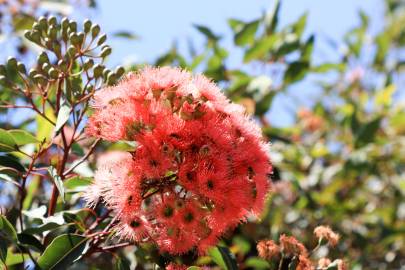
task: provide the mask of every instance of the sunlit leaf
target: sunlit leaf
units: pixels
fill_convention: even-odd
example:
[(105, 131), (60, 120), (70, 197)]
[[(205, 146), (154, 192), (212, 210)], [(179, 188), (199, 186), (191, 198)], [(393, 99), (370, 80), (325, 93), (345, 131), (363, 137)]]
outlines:
[(65, 201), (65, 192), (63, 183), (61, 178), (58, 174), (56, 169), (52, 166), (51, 165), (48, 169), (48, 171), (54, 182), (58, 190), (63, 201), (64, 203)]

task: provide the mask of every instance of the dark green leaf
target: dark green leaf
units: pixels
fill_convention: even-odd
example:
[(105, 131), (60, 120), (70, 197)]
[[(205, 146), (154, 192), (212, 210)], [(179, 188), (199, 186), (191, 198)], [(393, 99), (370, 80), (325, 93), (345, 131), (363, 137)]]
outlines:
[(281, 5), (281, 1), (280, 0), (276, 0), (275, 5), (273, 9), (271, 14), (269, 16), (266, 28), (266, 32), (269, 34), (275, 33), (274, 32), (278, 24), (278, 22), (279, 18), (278, 18)]
[(65, 183), (63, 183), (66, 190), (67, 191), (74, 192), (83, 191), (86, 187), (92, 183), (92, 178), (90, 178), (77, 176), (68, 179), (63, 182)]
[(7, 219), (4, 215), (0, 215), (0, 235), (2, 235), (11, 241), (16, 242), (17, 240), (17, 235), (16, 231), (14, 227)]
[(48, 169), (48, 171), (54, 182), (58, 190), (63, 201), (64, 203), (65, 201), (65, 193), (63, 183), (61, 178), (58, 174), (56, 169), (52, 166), (51, 165)]
[(275, 92), (270, 92), (266, 94), (260, 101), (256, 102), (256, 105), (255, 114), (261, 116), (265, 114), (269, 109), (271, 105), (273, 99), (275, 95)]
[(124, 38), (132, 40), (136, 40), (139, 39), (139, 36), (131, 32), (127, 31), (121, 31), (113, 33), (114, 38), (115, 37)]
[(309, 69), (309, 63), (305, 61), (304, 62), (298, 61), (291, 63), (288, 67), (284, 75), (284, 79), (285, 83), (290, 84), (298, 81), (304, 78), (307, 73)]
[(211, 40), (216, 41), (220, 39), (220, 36), (217, 35), (212, 32), (208, 27), (200, 25), (195, 24), (194, 26), (196, 29), (207, 37), (207, 39)]
[(43, 270), (54, 269), (65, 269), (73, 263), (77, 259), (81, 256), (86, 244), (87, 238), (80, 235), (72, 234), (66, 234), (57, 237), (52, 241), (41, 256), (39, 257), (38, 262), (39, 267)]
[(356, 131), (356, 141), (355, 143), (356, 147), (360, 147), (373, 141), (376, 134), (380, 126), (381, 119), (382, 118), (378, 117), (369, 122), (361, 125)]
[(115, 268), (117, 270), (130, 270), (130, 265), (129, 261), (125, 258), (121, 257), (117, 257), (116, 259)]
[(42, 252), (44, 251), (44, 247), (38, 239), (33, 236), (29, 234), (24, 233), (20, 233), (19, 235), (18, 233), (18, 243), (23, 246), (29, 248), (31, 248), (38, 252)]
[(305, 61), (310, 62), (314, 46), (315, 36), (313, 35), (311, 35), (306, 42), (302, 49), (301, 61)]
[(23, 233), (30, 234), (41, 234), (44, 232), (52, 230), (57, 228), (61, 226), (61, 225), (54, 222), (48, 222), (50, 223), (46, 223), (39, 226), (25, 229)]

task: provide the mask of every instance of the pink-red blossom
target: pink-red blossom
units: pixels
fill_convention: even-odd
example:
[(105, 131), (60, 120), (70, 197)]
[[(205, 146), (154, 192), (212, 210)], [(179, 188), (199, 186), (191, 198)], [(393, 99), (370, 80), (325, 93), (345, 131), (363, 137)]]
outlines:
[(112, 142), (121, 141), (134, 141), (137, 145), (134, 151), (109, 154), (99, 163), (94, 183), (84, 196), (90, 204), (95, 204), (100, 198), (118, 217), (117, 236), (139, 242), (153, 242), (163, 251), (173, 254), (181, 254), (193, 249), (203, 254), (211, 246), (228, 230), (233, 228), (246, 219), (248, 215), (258, 216), (261, 212), (270, 187), (269, 175), (272, 169), (268, 154), (268, 147), (257, 124), (245, 114), (243, 107), (230, 102), (216, 85), (202, 75), (194, 76), (190, 73), (176, 68), (147, 68), (129, 75), (115, 86), (102, 89), (95, 94), (93, 104), (94, 112), (90, 118), (87, 128), (87, 134)]

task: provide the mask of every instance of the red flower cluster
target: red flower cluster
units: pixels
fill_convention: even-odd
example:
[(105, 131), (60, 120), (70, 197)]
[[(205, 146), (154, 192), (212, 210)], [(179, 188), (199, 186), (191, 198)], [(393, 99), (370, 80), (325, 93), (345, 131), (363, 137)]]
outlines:
[(227, 230), (236, 226), (250, 214), (257, 215), (262, 211), (266, 195), (269, 191), (271, 167), (267, 151), (268, 145), (263, 141), (260, 128), (246, 116), (241, 106), (230, 103), (217, 86), (201, 75), (193, 76), (188, 72), (179, 69), (167, 68), (148, 68), (128, 76), (116, 86), (104, 89), (96, 93), (94, 100), (95, 113), (90, 118), (87, 130), (88, 134), (110, 141), (135, 141), (137, 145), (135, 152), (110, 154), (99, 165), (94, 184), (86, 195), (87, 200), (91, 203), (102, 197), (108, 206), (115, 211), (119, 218), (119, 236), (139, 242), (148, 241), (156, 243), (161, 250), (173, 254), (181, 254), (195, 247), (201, 254), (210, 246), (215, 245), (219, 237)]

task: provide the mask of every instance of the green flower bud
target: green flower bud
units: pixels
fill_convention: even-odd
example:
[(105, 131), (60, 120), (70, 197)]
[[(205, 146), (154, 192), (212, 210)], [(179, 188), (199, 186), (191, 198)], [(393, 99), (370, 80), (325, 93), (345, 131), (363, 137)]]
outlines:
[(44, 63), (49, 63), (49, 58), (47, 54), (45, 53), (47, 52), (41, 52), (39, 55), (37, 60), (38, 64), (42, 65)]
[(52, 26), (55, 26), (57, 24), (57, 20), (55, 16), (50, 16), (48, 19), (48, 24)]
[(98, 78), (102, 76), (104, 70), (104, 66), (100, 65), (101, 64), (96, 64), (93, 69), (93, 74), (95, 78)]
[(7, 65), (8, 67), (13, 69), (17, 69), (17, 62), (16, 58), (12, 57), (9, 57), (7, 61)]
[(4, 86), (7, 86), (8, 84), (7, 78), (3, 75), (0, 75), (0, 84)]
[(80, 44), (80, 40), (77, 34), (75, 33), (71, 33), (69, 36), (69, 38), (70, 42), (74, 45), (78, 45)]
[(94, 63), (93, 59), (87, 59), (84, 64), (83, 67), (84, 70), (87, 70), (91, 68), (94, 64)]
[(119, 79), (125, 72), (125, 71), (124, 67), (120, 66), (118, 66), (115, 71), (116, 74)]
[(101, 52), (100, 56), (103, 58), (104, 58), (111, 54), (112, 50), (110, 47), (105, 47), (107, 48), (104, 48)]
[(82, 32), (80, 32), (76, 35), (78, 36), (80, 45), (82, 45), (85, 39), (85, 34)]
[(7, 75), (7, 71), (5, 66), (4, 65), (0, 65), (0, 75), (6, 76)]
[(67, 29), (69, 25), (69, 21), (68, 18), (64, 17), (61, 21), (62, 30), (63, 29)]
[(100, 26), (97, 24), (96, 24), (92, 26), (91, 29), (92, 37), (95, 38), (100, 32)]
[(104, 81), (107, 81), (108, 76), (109, 76), (112, 71), (106, 68), (106, 69), (103, 70), (103, 77)]
[(41, 68), (42, 68), (43, 71), (48, 72), (49, 70), (52, 66), (48, 63), (44, 63)]
[(25, 65), (21, 62), (18, 62), (17, 67), (17, 69), (20, 73), (25, 74), (26, 74), (26, 69)]
[(57, 38), (58, 31), (56, 27), (54, 26), (50, 26), (52, 27), (49, 27), (48, 31), (48, 35), (51, 40), (56, 40)]
[(67, 62), (61, 59), (62, 60), (59, 60), (57, 64), (60, 70), (63, 70), (61, 71), (66, 72), (68, 68), (68, 66)]
[(85, 33), (88, 33), (90, 31), (92, 24), (92, 22), (88, 19), (86, 19), (83, 24), (83, 29)]
[(32, 67), (29, 71), (29, 76), (32, 80), (34, 77), (34, 76), (38, 74), (37, 70), (33, 68)]
[(52, 67), (52, 68), (49, 69), (48, 73), (49, 77), (53, 79), (57, 79), (59, 75), (59, 73), (56, 69)]
[(117, 77), (115, 73), (112, 72), (108, 74), (107, 79), (107, 83), (110, 85), (112, 85), (116, 83), (117, 79)]
[(45, 85), (47, 84), (47, 80), (46, 77), (40, 74), (38, 74), (33, 77), (34, 82), (41, 85)]
[(69, 31), (72, 32), (76, 32), (77, 30), (77, 23), (75, 21), (71, 20), (69, 22)]
[(102, 34), (104, 35), (101, 35), (97, 42), (98, 47), (99, 46), (103, 44), (107, 39), (107, 35), (106, 34)]
[(39, 23), (35, 22), (34, 24), (33, 22), (32, 29), (38, 31), (42, 31), (43, 29)]
[(41, 27), (45, 29), (48, 25), (48, 23), (47, 19), (43, 16), (42, 16), (38, 18), (38, 23)]
[(75, 47), (76, 46), (70, 45), (67, 51), (67, 52), (70, 57), (74, 57), (77, 51)]

